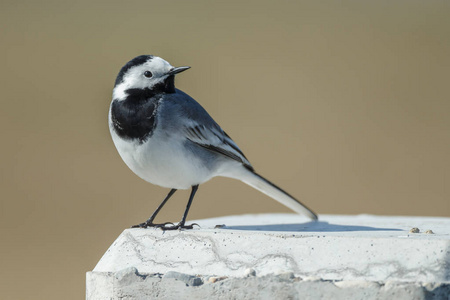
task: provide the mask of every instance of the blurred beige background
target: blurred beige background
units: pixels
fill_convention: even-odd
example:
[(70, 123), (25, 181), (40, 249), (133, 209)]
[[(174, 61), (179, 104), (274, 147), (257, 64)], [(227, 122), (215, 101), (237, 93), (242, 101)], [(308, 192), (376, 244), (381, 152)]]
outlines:
[[(115, 76), (124, 63), (139, 54), (153, 54), (163, 57), (176, 66), (189, 65), (193, 68), (177, 77), (177, 86), (198, 100), (241, 147), (257, 171), (299, 198), (320, 214), (360, 214), (450, 216), (450, 2), (446, 1), (194, 1), (21, 1), (3, 0), (0, 5), (1, 185), (1, 299), (83, 299), (85, 272), (93, 269), (96, 263), (122, 230), (149, 217), (168, 191), (142, 181), (127, 168), (118, 155), (109, 136), (107, 114)], [(191, 210), (190, 219), (245, 213), (288, 212), (284, 207), (240, 182), (218, 178), (201, 186)], [(189, 192), (178, 192), (160, 215), (160, 221), (178, 221), (185, 207)]]

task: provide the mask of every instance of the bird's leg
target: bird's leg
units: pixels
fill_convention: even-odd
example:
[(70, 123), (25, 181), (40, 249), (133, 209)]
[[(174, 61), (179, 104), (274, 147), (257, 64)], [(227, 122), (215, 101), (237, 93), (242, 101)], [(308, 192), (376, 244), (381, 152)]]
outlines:
[(156, 227), (165, 226), (168, 224), (173, 224), (174, 223), (168, 222), (161, 224), (154, 224), (153, 222), (159, 212), (173, 194), (177, 191), (176, 189), (172, 189), (168, 194), (163, 201), (158, 207), (152, 215), (146, 222), (136, 225), (135, 225), (130, 228), (139, 228)]
[(199, 226), (196, 223), (188, 225), (185, 225), (186, 219), (191, 205), (196, 192), (198, 188), (198, 185), (194, 185), (196, 186), (192, 186), (192, 188), (188, 203), (187, 204), (186, 209), (183, 215), (182, 219), (177, 225), (171, 226), (165, 226), (167, 225), (160, 226), (156, 226), (164, 230), (168, 230), (187, 229), (193, 229), (194, 224), (195, 225)]

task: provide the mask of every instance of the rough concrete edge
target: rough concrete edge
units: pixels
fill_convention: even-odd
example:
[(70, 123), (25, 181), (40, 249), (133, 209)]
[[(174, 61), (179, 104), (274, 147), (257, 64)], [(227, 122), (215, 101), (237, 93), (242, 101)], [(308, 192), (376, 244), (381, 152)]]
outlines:
[(103, 297), (112, 299), (114, 291), (112, 278), (114, 273), (108, 272), (86, 272), (86, 299), (100, 299)]
[(174, 299), (182, 295), (196, 297), (213, 297), (219, 299), (225, 299), (232, 296), (249, 296), (264, 299), (275, 296), (274, 291), (285, 293), (285, 295), (275, 295), (289, 297), (295, 296), (310, 297), (332, 297), (336, 299), (355, 299), (363, 297), (367, 299), (391, 298), (402, 299), (450, 299), (450, 282), (436, 283), (424, 283), (389, 281), (385, 282), (357, 281), (341, 281), (325, 280), (313, 277), (296, 277), (292, 272), (260, 276), (256, 276), (255, 270), (249, 269), (244, 277), (233, 277), (198, 275), (192, 275), (171, 271), (164, 274), (149, 274), (139, 273), (136, 268), (131, 267), (115, 273), (107, 272), (87, 272), (86, 277), (86, 299), (90, 300), (105, 299), (139, 299), (143, 297), (160, 297), (164, 299)]

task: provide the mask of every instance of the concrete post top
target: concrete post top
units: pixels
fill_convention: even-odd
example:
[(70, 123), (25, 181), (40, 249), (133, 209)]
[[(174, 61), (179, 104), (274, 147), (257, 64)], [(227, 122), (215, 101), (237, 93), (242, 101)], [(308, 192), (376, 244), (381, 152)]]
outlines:
[(422, 217), (393, 217), (365, 215), (351, 216), (322, 215), (318, 222), (309, 222), (306, 218), (293, 214), (263, 214), (222, 217), (193, 221), (201, 226), (193, 230), (183, 231), (163, 231), (159, 229), (126, 229), (106, 252), (92, 272), (117, 272), (131, 267), (135, 268), (141, 273), (166, 273), (172, 271), (195, 275), (242, 277), (247, 276), (249, 272), (255, 272), (256, 276), (263, 276), (276, 273), (292, 273), (296, 276), (320, 278), (327, 280), (345, 280), (446, 282), (450, 281), (450, 218)]
[[(318, 221), (314, 222), (305, 217), (294, 214), (249, 214), (245, 215), (228, 216), (192, 221), (202, 226), (197, 230), (211, 230), (219, 227), (224, 230), (239, 231), (258, 232), (268, 234), (282, 234), (306, 236), (328, 236), (372, 238), (399, 238), (403, 237), (423, 239), (437, 239), (450, 241), (450, 218), (442, 217), (421, 217), (399, 216), (351, 215), (320, 215)], [(420, 234), (410, 234), (412, 233), (422, 233)]]

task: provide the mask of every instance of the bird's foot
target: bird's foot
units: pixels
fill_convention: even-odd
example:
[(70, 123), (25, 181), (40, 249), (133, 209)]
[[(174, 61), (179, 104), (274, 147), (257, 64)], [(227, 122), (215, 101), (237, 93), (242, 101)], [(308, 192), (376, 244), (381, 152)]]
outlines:
[(186, 224), (179, 223), (176, 225), (174, 225), (171, 223), (173, 226), (166, 226), (169, 223), (164, 224), (160, 224), (159, 226), (154, 226), (161, 229), (164, 231), (169, 230), (174, 230), (189, 229), (193, 229), (194, 224), (195, 225), (201, 227), (196, 223), (195, 223), (188, 225), (184, 225)]
[(155, 227), (157, 228), (164, 227), (169, 224), (174, 225), (172, 222), (168, 222), (160, 224), (155, 224), (152, 222), (146, 222), (131, 226), (131, 228), (142, 228)]

